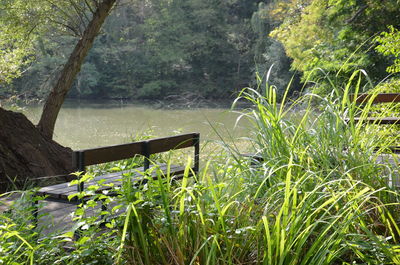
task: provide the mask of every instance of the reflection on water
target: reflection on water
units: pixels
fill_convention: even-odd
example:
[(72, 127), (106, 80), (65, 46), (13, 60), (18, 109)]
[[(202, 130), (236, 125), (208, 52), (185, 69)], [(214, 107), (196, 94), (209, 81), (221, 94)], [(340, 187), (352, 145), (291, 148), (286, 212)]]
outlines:
[[(165, 136), (169, 136), (177, 133), (200, 132), (202, 139), (218, 139), (216, 131), (225, 137), (238, 137), (243, 136), (248, 133), (247, 124), (243, 119), (235, 129), (235, 124), (238, 114), (232, 112), (227, 108), (170, 109), (157, 109), (154, 105), (150, 105), (141, 103), (124, 103), (116, 101), (100, 102), (87, 102), (67, 101), (61, 110), (56, 125), (54, 139), (62, 145), (71, 147), (73, 149), (80, 149), (113, 144), (119, 144), (127, 142), (139, 135), (147, 133), (158, 137)], [(39, 119), (41, 111), (41, 106), (26, 106), (24, 112), (28, 117), (35, 125)]]

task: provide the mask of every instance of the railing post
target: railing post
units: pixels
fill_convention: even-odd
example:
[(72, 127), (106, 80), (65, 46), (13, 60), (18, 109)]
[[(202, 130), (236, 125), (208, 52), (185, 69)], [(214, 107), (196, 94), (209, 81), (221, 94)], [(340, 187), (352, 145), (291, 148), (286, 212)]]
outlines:
[[(85, 174), (85, 161), (84, 152), (80, 151), (77, 151), (73, 152), (73, 163), (76, 169), (81, 173), (80, 177)], [(84, 182), (80, 182), (77, 186), (77, 192), (83, 192), (84, 190)], [(82, 230), (79, 228), (75, 231), (74, 235), (77, 241), (81, 236)], [(83, 206), (84, 202), (85, 204), (85, 199), (83, 198), (82, 198), (79, 200)]]
[[(80, 151), (73, 153), (76, 154), (76, 162), (77, 168), (79, 172), (82, 172), (81, 175), (85, 174), (85, 161), (84, 152)], [(78, 192), (80, 192), (84, 191), (84, 182), (80, 182), (78, 186)]]
[(142, 154), (144, 157), (144, 171), (148, 170), (150, 166), (150, 156), (149, 143), (148, 141), (144, 141), (142, 145)]
[(199, 170), (199, 161), (200, 143), (200, 134), (198, 133), (196, 133), (194, 137), (194, 168), (194, 172), (197, 174)]
[[(38, 215), (39, 207), (38, 202), (39, 204), (38, 200), (36, 200), (32, 202), (33, 210), (32, 209), (33, 213), (33, 221), (34, 229), (37, 228), (38, 224)], [(32, 200), (34, 199), (33, 197)]]

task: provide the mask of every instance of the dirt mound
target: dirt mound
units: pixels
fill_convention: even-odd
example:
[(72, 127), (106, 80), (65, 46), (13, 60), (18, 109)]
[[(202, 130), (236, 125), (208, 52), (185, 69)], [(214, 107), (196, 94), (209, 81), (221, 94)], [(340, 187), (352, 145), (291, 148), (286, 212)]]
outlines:
[(10, 187), (10, 178), (17, 184), (20, 185), (35, 179), (39, 177), (66, 174), (73, 171), (72, 166), (72, 150), (62, 146), (52, 140), (45, 138), (40, 132), (23, 114), (5, 110), (0, 107), (0, 191), (4, 191)]

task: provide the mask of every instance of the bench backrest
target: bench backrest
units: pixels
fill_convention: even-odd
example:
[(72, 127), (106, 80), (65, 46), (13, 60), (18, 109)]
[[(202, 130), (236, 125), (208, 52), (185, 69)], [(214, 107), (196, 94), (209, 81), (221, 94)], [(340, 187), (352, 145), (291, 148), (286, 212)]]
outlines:
[(158, 153), (165, 152), (172, 150), (180, 149), (194, 146), (198, 144), (199, 138), (199, 133), (192, 133), (188, 134), (184, 134), (175, 136), (159, 138), (152, 139), (145, 141), (146, 143), (145, 147), (149, 148), (148, 149), (149, 154), (154, 154)]
[(76, 169), (83, 171), (82, 167), (92, 165), (104, 163), (119, 160), (130, 158), (143, 153), (143, 141), (126, 144), (116, 145), (83, 150), (73, 151), (73, 164)]
[(193, 146), (195, 148), (194, 161), (194, 170), (197, 171), (199, 164), (199, 147), (200, 133), (190, 133), (175, 136), (151, 139), (125, 144), (110, 146), (74, 151), (73, 154), (73, 166), (79, 171), (85, 171), (86, 166), (98, 164), (120, 160), (134, 157), (136, 155), (146, 156), (144, 168), (148, 170), (150, 155)]
[[(383, 103), (396, 103), (400, 102), (400, 93), (382, 93), (374, 95), (372, 94), (368, 94), (364, 93), (366, 94), (358, 94), (357, 96), (356, 103), (359, 104), (366, 104), (371, 98), (372, 96), (372, 104)], [(351, 101), (354, 97), (354, 95), (351, 95), (350, 97)]]

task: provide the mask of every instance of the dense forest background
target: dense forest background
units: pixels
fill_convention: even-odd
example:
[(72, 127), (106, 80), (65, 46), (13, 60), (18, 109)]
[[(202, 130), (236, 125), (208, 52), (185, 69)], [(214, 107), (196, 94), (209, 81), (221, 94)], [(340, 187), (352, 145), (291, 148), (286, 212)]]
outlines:
[[(377, 84), (390, 74), (398, 72), (399, 48), (400, 4), (398, 0), (377, 1), (373, 0), (282, 0), (278, 1), (240, 0), (153, 0), (141, 1), (121, 0), (106, 21), (68, 96), (75, 98), (103, 99), (120, 98), (137, 99), (187, 97), (221, 98), (232, 97), (245, 86), (254, 86), (263, 81), (269, 68), (274, 65), (269, 78), (271, 83), (283, 91), (294, 76), (292, 90), (299, 90), (305, 81), (328, 77), (337, 81), (347, 80), (354, 70), (365, 69), (372, 83)], [(29, 62), (22, 67), (19, 75), (11, 81), (0, 83), (0, 97), (9, 97), (15, 95), (25, 98), (45, 98), (62, 66), (66, 61), (77, 40), (69, 31), (47, 31), (34, 39), (34, 50), (29, 56)], [(323, 82), (318, 82), (321, 93), (329, 93)]]

